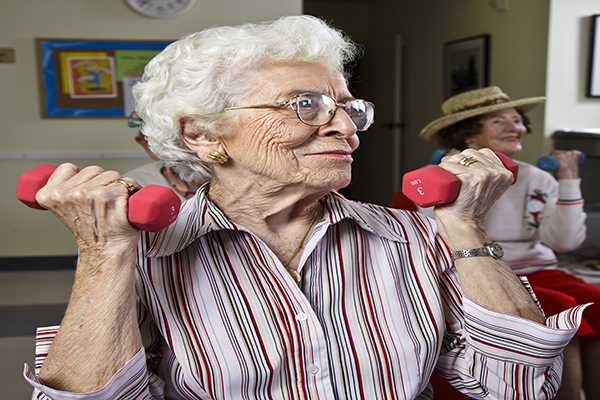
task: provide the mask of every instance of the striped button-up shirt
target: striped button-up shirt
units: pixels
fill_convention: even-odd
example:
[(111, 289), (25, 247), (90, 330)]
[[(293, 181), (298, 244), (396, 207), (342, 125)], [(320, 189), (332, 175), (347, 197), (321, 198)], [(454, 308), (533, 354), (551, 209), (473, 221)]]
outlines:
[[(145, 347), (100, 391), (77, 397), (41, 386), (32, 372), (25, 371), (32, 384), (54, 399), (275, 399), (354, 400), (431, 399), (433, 395), (428, 382), (436, 364), (439, 372), (464, 392), (489, 399), (551, 399), (560, 381), (562, 363), (561, 352), (578, 327), (582, 308), (572, 309), (548, 319), (547, 326), (487, 310), (463, 297), (458, 277), (447, 247), (437, 233), (435, 222), (423, 215), (350, 201), (333, 192), (323, 198), (324, 215), (311, 232), (300, 260), (302, 282), (296, 283), (273, 252), (255, 234), (229, 220), (206, 196), (206, 184), (194, 198), (184, 204), (176, 222), (159, 234), (142, 234), (138, 269), (139, 323)], [(56, 327), (39, 330), (38, 369), (50, 345)]]

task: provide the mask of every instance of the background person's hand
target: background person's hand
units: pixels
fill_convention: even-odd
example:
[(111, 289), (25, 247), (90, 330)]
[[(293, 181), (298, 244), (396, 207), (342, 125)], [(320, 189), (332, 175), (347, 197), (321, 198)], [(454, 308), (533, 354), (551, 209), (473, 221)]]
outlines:
[(550, 155), (558, 160), (560, 165), (556, 172), (556, 177), (559, 179), (579, 179), (579, 163), (581, 155), (580, 151), (574, 150), (555, 150), (555, 149), (550, 152)]

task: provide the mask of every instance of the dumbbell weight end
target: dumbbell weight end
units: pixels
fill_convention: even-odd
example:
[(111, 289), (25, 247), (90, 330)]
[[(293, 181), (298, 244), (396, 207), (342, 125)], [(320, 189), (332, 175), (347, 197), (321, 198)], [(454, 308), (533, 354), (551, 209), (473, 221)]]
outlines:
[[(555, 157), (551, 156), (545, 156), (540, 158), (539, 158), (536, 164), (538, 168), (548, 172), (552, 172), (556, 170), (560, 167), (560, 163)], [(581, 164), (586, 160), (586, 156), (584, 152), (577, 150), (580, 153), (579, 164)]]
[(16, 191), (16, 197), (24, 204), (31, 208), (41, 210), (47, 210), (37, 202), (35, 198), (38, 191), (45, 185), (49, 178), (56, 168), (56, 167), (48, 165), (40, 165), (23, 174), (19, 179)]
[(430, 160), (430, 164), (434, 165), (438, 165), (441, 161), (442, 158), (446, 155), (446, 151), (441, 149), (437, 149), (437, 150), (433, 152), (431, 157)]
[[(160, 231), (170, 225), (177, 217), (180, 208), (181, 202), (179, 198), (170, 188), (154, 185), (149, 185), (130, 195), (128, 203), (128, 219), (132, 225), (141, 230), (152, 232)], [(55, 171), (56, 167), (48, 165), (41, 165), (21, 175), (17, 185), (16, 196), (20, 201), (29, 207), (34, 209), (45, 210), (35, 199), (37, 193), (47, 182), (50, 176)]]

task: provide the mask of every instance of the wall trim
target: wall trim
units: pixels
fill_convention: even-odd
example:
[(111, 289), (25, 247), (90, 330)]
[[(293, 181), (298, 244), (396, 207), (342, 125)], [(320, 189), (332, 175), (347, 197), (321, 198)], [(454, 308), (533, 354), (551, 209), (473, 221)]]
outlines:
[(0, 257), (0, 272), (16, 271), (57, 270), (74, 270), (76, 266), (77, 256), (75, 255), (67, 255), (65, 256), (50, 256), (28, 257)]

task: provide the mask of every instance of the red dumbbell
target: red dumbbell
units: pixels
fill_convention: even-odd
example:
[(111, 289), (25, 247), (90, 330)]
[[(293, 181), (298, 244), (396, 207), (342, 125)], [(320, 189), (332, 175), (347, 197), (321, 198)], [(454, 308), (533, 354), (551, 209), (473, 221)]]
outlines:
[[(141, 230), (151, 232), (157, 232), (169, 226), (177, 217), (181, 204), (180, 198), (169, 188), (155, 185), (149, 185), (144, 187), (130, 196), (128, 204), (128, 220), (132, 225)], [(48, 165), (41, 165), (21, 175), (17, 185), (16, 197), (27, 206), (35, 209), (46, 210), (34, 199), (37, 193), (47, 182), (50, 176), (55, 171), (56, 167)]]
[[(406, 173), (403, 178), (402, 193), (419, 206), (423, 208), (450, 203), (456, 199), (460, 190), (461, 183), (459, 179), (451, 173), (441, 167), (434, 165)], [(495, 153), (506, 168), (512, 172), (514, 176), (513, 185), (516, 181), (518, 172), (518, 165), (512, 160), (503, 154), (496, 151)]]

